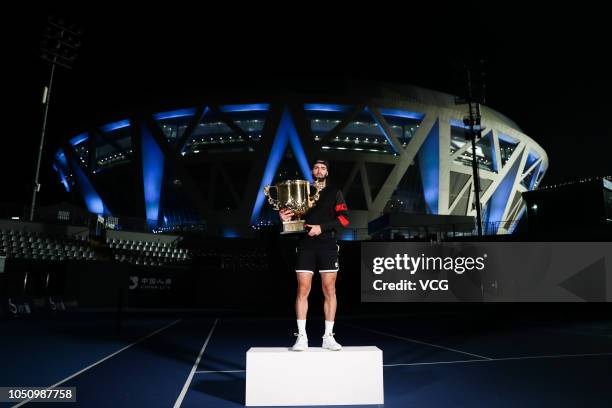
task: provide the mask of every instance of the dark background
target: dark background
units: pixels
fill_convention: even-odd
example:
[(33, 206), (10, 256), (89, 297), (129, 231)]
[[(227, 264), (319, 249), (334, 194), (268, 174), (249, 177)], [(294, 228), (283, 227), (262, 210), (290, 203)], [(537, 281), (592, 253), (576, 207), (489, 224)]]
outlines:
[(430, 8), (398, 3), (347, 4), (345, 9), (331, 8), (331, 4), (312, 3), (246, 6), (235, 3), (220, 6), (173, 3), (174, 8), (149, 5), (140, 8), (102, 3), (97, 8), (73, 6), (60, 9), (34, 6), (6, 12), (2, 27), (4, 42), (4, 96), (1, 173), (2, 191), (0, 204), (18, 207), (29, 204), (42, 117), (41, 90), (48, 78), (49, 66), (39, 58), (39, 49), (48, 14), (60, 16), (83, 29), (82, 46), (72, 71), (60, 69), (55, 78), (41, 176), (42, 187), (39, 204), (58, 202), (66, 195), (51, 167), (51, 159), (60, 141), (74, 136), (91, 124), (101, 124), (125, 118), (129, 112), (183, 107), (212, 91), (279, 77), (291, 81), (342, 78), (401, 82), (450, 93), (458, 93), (454, 63), (472, 55), (487, 58), (487, 105), (511, 118), (548, 153), (550, 164), (543, 186), (583, 177), (612, 174), (612, 132), (609, 118), (612, 64), (609, 59), (610, 45), (606, 12), (581, 5), (539, 11), (517, 4), (498, 6), (470, 3), (460, 6), (438, 5)]

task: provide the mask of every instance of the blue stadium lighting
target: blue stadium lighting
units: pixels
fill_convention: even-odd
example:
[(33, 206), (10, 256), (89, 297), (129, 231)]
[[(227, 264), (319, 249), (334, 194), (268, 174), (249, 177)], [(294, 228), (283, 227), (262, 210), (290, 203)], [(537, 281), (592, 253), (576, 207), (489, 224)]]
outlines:
[[(184, 142), (179, 148), (179, 150), (183, 156), (186, 154), (186, 151), (185, 151), (187, 140), (184, 140)], [(210, 110), (210, 108), (209, 107), (205, 107), (205, 108), (202, 113), (202, 114), (198, 119), (198, 121), (201, 121), (207, 114)], [(184, 109), (183, 112), (189, 111), (189, 109)], [(194, 110), (194, 115), (195, 113), (195, 108)], [(173, 111), (176, 112), (180, 112), (178, 111)]]
[(147, 223), (151, 226), (156, 226), (159, 220), (160, 200), (164, 166), (164, 155), (147, 127), (143, 125), (141, 128), (142, 132), (142, 155), (143, 175), (144, 195)]
[(58, 151), (55, 156), (57, 161), (65, 168), (63, 169), (68, 169), (68, 163), (65, 155), (62, 149), (58, 150)]
[(373, 112), (369, 111), (371, 115), (371, 116), (378, 126), (378, 128), (384, 136), (388, 143), (391, 147), (395, 155), (397, 152), (398, 154), (398, 150), (385, 130), (385, 127), (379, 122), (378, 118)]
[(305, 179), (313, 182), (309, 164), (299, 138), (298, 133), (287, 109), (285, 109), (281, 118), (270, 152), (259, 188), (257, 197), (251, 215), (251, 224), (255, 224), (260, 214), (265, 198), (263, 191), (264, 187), (272, 182), (275, 174), (281, 161), (287, 145), (290, 144), (299, 166)]
[(228, 113), (237, 112), (263, 111), (269, 110), (269, 104), (243, 104), (241, 105), (224, 105), (219, 107), (220, 111)]
[(169, 119), (188, 116), (192, 116), (195, 114), (196, 110), (195, 108), (186, 108), (188, 109), (183, 109), (165, 112), (155, 114), (153, 116), (155, 120), (160, 120)]
[(519, 222), (526, 210), (526, 208), (524, 205), (517, 215), (515, 222), (512, 224), (508, 232), (511, 234), (514, 233), (515, 230), (519, 223)]
[(450, 121), (450, 125), (453, 127), (461, 128), (464, 129), (465, 127), (465, 125), (462, 120), (451, 119)]
[(70, 187), (65, 176), (61, 170), (58, 172), (60, 173), (61, 181), (64, 187), (67, 192), (70, 192)]
[(57, 171), (59, 174), (61, 179), (61, 183), (62, 183), (64, 187), (67, 192), (70, 192), (70, 187), (68, 183), (67, 178), (62, 170), (60, 169), (56, 166), (54, 166)]
[(498, 138), (501, 142), (502, 141), (512, 144), (518, 144), (518, 140), (512, 137), (507, 135), (500, 132), (498, 132)]
[(315, 111), (338, 112), (342, 112), (347, 113), (350, 111), (351, 107), (347, 105), (327, 104), (305, 104), (303, 108), (307, 111)]
[(60, 178), (60, 180), (66, 191), (69, 192), (70, 190), (69, 183), (68, 185), (67, 179), (64, 173), (57, 165), (58, 164), (53, 164), (53, 169), (59, 174)]
[(519, 167), (520, 160), (516, 160), (515, 162), (491, 197), (488, 204), (489, 209), (488, 214), (488, 218), (484, 222), (495, 222), (502, 221), (504, 210), (512, 192), (513, 187)]
[(65, 155), (62, 149), (59, 149), (55, 155), (56, 163), (53, 164), (54, 169), (57, 171), (60, 176), (61, 181), (65, 188), (68, 193), (70, 188), (66, 175), (68, 172), (68, 163)]
[(340, 231), (338, 239), (344, 241), (354, 241), (355, 239), (354, 235), (352, 230), (343, 230), (345, 231)]
[[(66, 145), (56, 149), (51, 164), (59, 180), (68, 193), (79, 191), (89, 212), (101, 214), (110, 212), (106, 205), (107, 199), (116, 213), (124, 206), (129, 209), (130, 194), (144, 194), (139, 197), (148, 230), (157, 233), (171, 231), (181, 225), (200, 225), (203, 221), (188, 197), (172, 199), (164, 155), (176, 151), (179, 158), (197, 162), (209, 151), (227, 162), (240, 161), (248, 151), (260, 161), (252, 170), (257, 172), (247, 206), (250, 228), (235, 223), (227, 225), (219, 220), (206, 220), (216, 227), (209, 231), (227, 238), (244, 237), (242, 228), (264, 230), (279, 223), (278, 213), (269, 208), (262, 187), (286, 179), (300, 178), (312, 182), (310, 150), (303, 149), (311, 147), (324, 155), (331, 153), (347, 162), (366, 160), (373, 177), (383, 176), (384, 169), (368, 163), (378, 163), (385, 156), (393, 164), (402, 160), (404, 148), (422, 131), (422, 145), (414, 158), (418, 171), (417, 179), (405, 184), (393, 179), (401, 193), (414, 191), (414, 181), (420, 197), (420, 212), (435, 215), (453, 193), (449, 189), (447, 176), (451, 169), (469, 175), (471, 144), (462, 135), (465, 129), (462, 114), (444, 116), (440, 102), (445, 99), (418, 89), (419, 106), (412, 105), (413, 98), (389, 98), (386, 92), (368, 94), (352, 99), (353, 94), (322, 99), (301, 96), (284, 103), (261, 97), (223, 101), (212, 106), (205, 103), (180, 105), (157, 112), (149, 111), (146, 117), (119, 116), (73, 134)], [(518, 192), (538, 188), (549, 165), (546, 153), (509, 120), (487, 111), (487, 125), (477, 146), (477, 163), (485, 177), (489, 189), (481, 220), (487, 224), (487, 233), (514, 232), (517, 222), (492, 232), (492, 224), (499, 224)], [(104, 177), (116, 180), (123, 171), (135, 172), (143, 193), (131, 190), (129, 184), (98, 186)], [(123, 146), (122, 152), (113, 150), (112, 138), (137, 135), (138, 146)], [(355, 230), (341, 229), (338, 238), (347, 241), (360, 239)], [(348, 128), (328, 140), (324, 135), (349, 119)], [(506, 217), (520, 219), (526, 212), (522, 206)], [(423, 121), (431, 109), (433, 128), (423, 128)], [(271, 109), (278, 109), (275, 123), (265, 123)], [(458, 148), (466, 152), (453, 164), (452, 152)], [(301, 124), (310, 128), (308, 141), (302, 140)], [(264, 151), (258, 151), (255, 144), (268, 136)], [(227, 215), (239, 218), (238, 209), (226, 208)], [(110, 200), (118, 189), (125, 190), (117, 200)], [(127, 161), (128, 153), (135, 153), (138, 160)], [(179, 137), (188, 123), (190, 134)], [(226, 118), (210, 117), (213, 110)], [(93, 149), (105, 152), (96, 159)], [(492, 172), (500, 179), (491, 183)], [(306, 119), (305, 123), (297, 123), (297, 117)], [(355, 221), (361, 227), (367, 220)], [(291, 157), (290, 161), (285, 155), (289, 148)], [(461, 208), (471, 214), (473, 209)], [(200, 169), (207, 173), (210, 167)]]
[(540, 162), (536, 167), (531, 177), (531, 179), (529, 183), (528, 190), (533, 190), (538, 175), (542, 166), (542, 162)]
[(499, 168), (498, 163), (502, 164), (501, 163), (501, 158), (497, 157), (497, 152), (494, 145), (493, 138), (494, 137), (492, 131), (490, 131), (483, 137), (490, 137), (490, 147), (492, 164), (492, 168), (494, 172), (498, 173), (501, 169)]
[(224, 227), (222, 231), (222, 236), (225, 238), (239, 238), (240, 236), (238, 232), (235, 228), (229, 227)]
[(117, 122), (110, 123), (106, 125), (100, 127), (100, 129), (104, 132), (111, 132), (114, 130), (118, 130), (130, 126), (130, 121), (129, 119), (125, 119)]
[(532, 166), (539, 158), (539, 156), (533, 152), (530, 151), (528, 155), (528, 157), (526, 161), (525, 168), (524, 170), (527, 170), (532, 167)]
[(103, 202), (86, 175), (75, 160), (71, 159), (71, 164), (85, 202), (90, 213), (99, 214), (103, 214), (110, 216), (111, 214), (109, 210)]
[(126, 120), (123, 120), (105, 125), (100, 128), (103, 132), (109, 132), (120, 129), (130, 126), (130, 122), (127, 118)]
[(281, 121), (282, 128), (280, 125), (279, 130), (283, 128), (287, 133), (292, 150), (300, 168), (306, 180), (313, 182), (310, 165), (305, 153), (295, 126), (287, 110)]
[(417, 156), (419, 164), (422, 181), (424, 196), (427, 206), (428, 214), (438, 214), (438, 200), (439, 178), (439, 166), (440, 162), (439, 149), (439, 122), (436, 121), (420, 150)]
[(421, 120), (426, 116), (422, 113), (415, 112), (396, 109), (379, 109), (380, 113), (385, 116), (401, 117), (402, 118)]
[(88, 139), (88, 135), (87, 133), (84, 133), (80, 134), (71, 139), (70, 138), (70, 143), (74, 146), (76, 146), (81, 143), (87, 140)]

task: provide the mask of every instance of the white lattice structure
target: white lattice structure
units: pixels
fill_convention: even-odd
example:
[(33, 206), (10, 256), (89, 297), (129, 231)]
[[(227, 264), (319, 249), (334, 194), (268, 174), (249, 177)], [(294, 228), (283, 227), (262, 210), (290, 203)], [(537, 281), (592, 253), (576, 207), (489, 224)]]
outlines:
[[(205, 222), (219, 225), (222, 234), (242, 235), (255, 225), (272, 220), (275, 215), (265, 205), (262, 188), (282, 178), (310, 178), (310, 162), (321, 155), (331, 161), (330, 176), (344, 191), (351, 213), (351, 228), (366, 228), (369, 221), (388, 211), (475, 216), (470, 144), (464, 140), (463, 122), (465, 107), (456, 105), (452, 95), (405, 85), (343, 83), (324, 93), (290, 92), (236, 96), (242, 104), (233, 104), (229, 94), (194, 107), (136, 117), (89, 129), (65, 143), (57, 154), (54, 166), (67, 190), (78, 187), (90, 212), (146, 218), (152, 228), (160, 228), (166, 225)], [(548, 167), (548, 159), (544, 150), (512, 121), (496, 111), (482, 106), (483, 137), (477, 144), (483, 214), (488, 233), (507, 233), (513, 230), (524, 209), (521, 193), (537, 187)]]

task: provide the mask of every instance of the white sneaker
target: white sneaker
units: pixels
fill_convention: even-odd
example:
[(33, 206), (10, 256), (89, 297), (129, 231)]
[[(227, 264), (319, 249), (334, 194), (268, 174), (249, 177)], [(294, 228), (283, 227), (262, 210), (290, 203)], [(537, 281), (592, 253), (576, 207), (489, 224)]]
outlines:
[(325, 349), (336, 351), (342, 350), (342, 346), (335, 340), (334, 335), (336, 333), (331, 333), (323, 336), (322, 348)]
[(308, 339), (306, 335), (304, 334), (298, 333), (294, 333), (294, 334), (297, 338), (295, 343), (292, 348), (293, 351), (303, 351), (307, 349), (308, 347)]

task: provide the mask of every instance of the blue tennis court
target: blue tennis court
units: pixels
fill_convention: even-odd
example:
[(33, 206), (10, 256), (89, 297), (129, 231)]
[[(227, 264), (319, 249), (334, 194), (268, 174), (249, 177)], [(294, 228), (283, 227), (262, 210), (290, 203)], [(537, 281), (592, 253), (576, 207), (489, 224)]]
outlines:
[[(226, 313), (221, 316), (124, 317), (119, 331), (114, 316), (75, 313), (51, 318), (10, 320), (3, 323), (0, 382), (4, 386), (77, 387), (77, 403), (45, 403), (50, 406), (121, 407), (244, 407), (245, 389), (245, 353), (251, 347), (291, 346), (295, 320), (284, 318), (231, 315)], [(612, 320), (565, 322), (521, 319), (501, 324), (490, 314), (447, 313), (426, 315), (349, 316), (337, 319), (336, 337), (344, 346), (375, 345), (383, 351), (385, 399), (385, 407), (421, 406), (429, 407), (604, 406), (612, 406)], [(323, 329), (323, 320), (311, 318), (307, 327), (311, 346), (318, 347)]]

